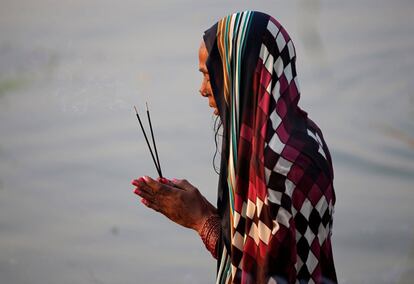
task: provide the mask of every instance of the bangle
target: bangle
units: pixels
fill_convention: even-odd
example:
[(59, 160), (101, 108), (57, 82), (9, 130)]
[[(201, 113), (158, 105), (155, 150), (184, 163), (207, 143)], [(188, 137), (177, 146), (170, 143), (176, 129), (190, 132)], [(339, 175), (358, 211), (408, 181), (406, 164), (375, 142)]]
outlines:
[(217, 246), (216, 246), (220, 233), (221, 225), (221, 221), (219, 216), (217, 215), (210, 215), (204, 223), (199, 233), (200, 236), (203, 242), (206, 247), (210, 252), (214, 258), (217, 258)]

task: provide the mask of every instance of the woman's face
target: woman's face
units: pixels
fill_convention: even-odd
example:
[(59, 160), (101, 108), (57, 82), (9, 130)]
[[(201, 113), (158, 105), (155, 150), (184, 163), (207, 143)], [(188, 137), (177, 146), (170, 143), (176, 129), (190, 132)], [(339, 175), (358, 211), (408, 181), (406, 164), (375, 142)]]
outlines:
[(214, 109), (214, 113), (215, 115), (219, 115), (219, 113), (213, 94), (210, 82), (210, 80), (206, 64), (206, 61), (208, 56), (208, 52), (205, 46), (204, 41), (202, 41), (199, 50), (199, 71), (203, 74), (203, 78), (199, 91), (202, 96), (208, 99), (209, 106)]

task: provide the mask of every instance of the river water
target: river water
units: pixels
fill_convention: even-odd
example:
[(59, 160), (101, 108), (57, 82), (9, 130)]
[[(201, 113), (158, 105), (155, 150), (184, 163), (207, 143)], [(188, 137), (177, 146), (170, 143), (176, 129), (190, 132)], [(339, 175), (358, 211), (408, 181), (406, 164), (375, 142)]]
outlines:
[(216, 198), (217, 177), (212, 166), (214, 147), (211, 109), (197, 91), (201, 77), (197, 69), (197, 50), (203, 31), (224, 15), (246, 9), (265, 11), (279, 19), (294, 40), (298, 56), (298, 73), (302, 94), (300, 105), (320, 125), (333, 156), (337, 201), (334, 224), (333, 245), (338, 277), (341, 283), (411, 283), (414, 271), (414, 129), (414, 2), (401, 0), (327, 1), (312, 0), (290, 1), (159, 1), (66, 1), (35, 0), (31, 1), (0, 1), (0, 282), (9, 284), (64, 283), (214, 283), (215, 264), (194, 232), (179, 227), (141, 205), (132, 192), (131, 179), (143, 175), (156, 175), (132, 109), (135, 103), (143, 114), (145, 102), (149, 102), (164, 174), (168, 177), (188, 178), (214, 203)]

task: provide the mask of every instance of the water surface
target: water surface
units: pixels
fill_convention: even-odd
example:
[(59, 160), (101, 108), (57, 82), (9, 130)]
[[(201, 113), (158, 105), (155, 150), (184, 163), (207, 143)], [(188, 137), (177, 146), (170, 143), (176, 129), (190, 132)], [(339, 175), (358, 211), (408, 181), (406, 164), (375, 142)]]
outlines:
[(338, 276), (342, 283), (409, 283), (414, 276), (414, 116), (413, 72), (414, 68), (414, 5), (412, 1), (285, 1), (169, 1), (83, 1), (59, 2), (39, 0), (35, 1), (1, 1), (0, 8), (0, 278), (6, 283), (214, 283), (215, 263), (195, 233), (172, 224), (161, 216), (144, 208), (131, 192), (130, 179), (145, 174), (156, 175), (137, 125), (131, 105), (138, 105), (143, 112), (144, 102), (150, 103), (164, 174), (170, 177), (185, 177), (195, 184), (214, 204), (217, 181), (211, 162), (214, 151), (211, 110), (197, 92), (201, 77), (197, 70), (197, 50), (203, 31), (221, 17), (235, 11), (249, 9), (265, 11), (281, 21), (295, 42), (298, 55), (298, 71), (302, 94), (300, 104), (321, 127), (333, 157), (337, 198), (334, 226), (333, 243)]

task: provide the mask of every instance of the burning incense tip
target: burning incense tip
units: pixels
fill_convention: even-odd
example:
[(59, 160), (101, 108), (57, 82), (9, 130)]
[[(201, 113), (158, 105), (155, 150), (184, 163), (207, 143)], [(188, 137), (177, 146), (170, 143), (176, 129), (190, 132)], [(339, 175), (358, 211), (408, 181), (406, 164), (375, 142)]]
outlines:
[(136, 106), (134, 104), (134, 108), (137, 115), (138, 115), (138, 112)]
[(149, 110), (148, 107), (148, 103), (146, 101), (146, 110), (148, 111)]

